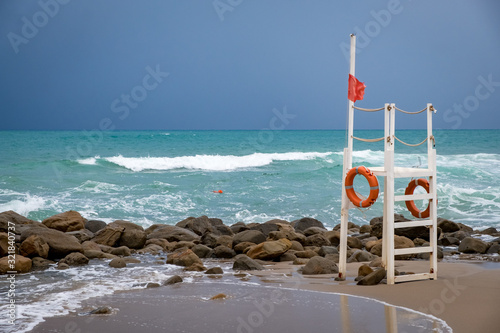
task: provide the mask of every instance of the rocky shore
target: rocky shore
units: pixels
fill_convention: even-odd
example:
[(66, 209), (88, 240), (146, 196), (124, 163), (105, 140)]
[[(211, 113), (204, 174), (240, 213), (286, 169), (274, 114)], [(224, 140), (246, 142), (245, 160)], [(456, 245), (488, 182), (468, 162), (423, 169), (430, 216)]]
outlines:
[[(181, 266), (186, 270), (204, 272), (208, 274), (222, 274), (220, 267), (205, 268), (203, 259), (210, 258), (233, 259), (233, 270), (263, 270), (266, 262), (287, 261), (301, 266), (300, 271), (303, 275), (334, 274), (338, 272), (337, 264), (339, 259), (338, 247), (340, 239), (339, 225), (328, 231), (322, 222), (312, 218), (306, 217), (291, 222), (277, 219), (261, 223), (236, 223), (230, 226), (224, 224), (222, 220), (205, 216), (189, 217), (175, 225), (155, 224), (145, 229), (141, 226), (128, 221), (118, 220), (108, 224), (102, 221), (85, 219), (77, 211), (69, 211), (49, 217), (41, 222), (31, 220), (12, 211), (0, 212), (0, 273), (4, 274), (10, 271), (25, 273), (35, 270), (42, 270), (56, 265), (59, 270), (78, 265), (86, 265), (93, 259), (101, 260), (117, 270), (140, 260), (130, 254), (141, 254), (166, 255), (166, 263)], [(476, 258), (497, 261), (500, 250), (500, 233), (493, 227), (479, 232), (463, 224), (440, 218), (438, 224), (439, 257), (452, 256), (462, 259)], [(366, 262), (359, 267), (357, 280), (359, 285), (374, 285), (384, 281), (385, 271), (381, 266), (381, 255), (382, 217), (371, 219), (369, 225), (360, 226), (349, 222), (347, 262)], [(395, 248), (427, 246), (429, 233), (426, 227), (396, 229)], [(399, 260), (428, 260), (428, 254), (397, 256)], [(174, 276), (163, 284), (181, 283), (182, 278)], [(489, 235), (489, 243), (478, 238), (476, 234)], [(396, 222), (407, 221), (402, 215), (395, 215)], [(15, 266), (10, 261), (13, 253), (15, 253)], [(412, 272), (395, 272), (399, 274), (408, 274)]]

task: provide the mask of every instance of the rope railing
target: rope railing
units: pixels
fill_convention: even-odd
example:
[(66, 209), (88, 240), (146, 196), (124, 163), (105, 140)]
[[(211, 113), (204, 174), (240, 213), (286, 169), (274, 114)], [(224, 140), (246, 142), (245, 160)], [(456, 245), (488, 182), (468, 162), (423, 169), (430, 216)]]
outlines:
[(380, 108), (376, 109), (369, 109), (357, 107), (353, 105), (353, 108), (361, 111), (370, 112), (375, 112), (380, 111), (385, 109), (385, 107)]
[(384, 140), (384, 137), (371, 139), (361, 138), (353, 136), (352, 137), (352, 138), (358, 140), (358, 141), (369, 142), (378, 142)]
[(418, 114), (423, 112), (427, 110), (427, 107), (419, 111), (413, 112), (411, 112), (400, 109), (399, 108), (395, 106), (395, 109), (403, 113), (410, 114)]
[(427, 137), (421, 142), (417, 144), (410, 144), (403, 141), (394, 135), (394, 138), (401, 143), (407, 146), (414, 147), (420, 146), (421, 145), (425, 143), (428, 139), (432, 140), (434, 145), (435, 145), (435, 140), (434, 136), (430, 136), (430, 138), (427, 138)]

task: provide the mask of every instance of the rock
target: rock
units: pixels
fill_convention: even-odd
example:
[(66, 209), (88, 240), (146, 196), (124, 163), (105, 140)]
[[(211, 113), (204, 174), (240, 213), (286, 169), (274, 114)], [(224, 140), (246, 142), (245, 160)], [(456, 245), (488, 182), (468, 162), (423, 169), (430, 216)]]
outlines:
[(363, 245), (362, 241), (355, 237), (348, 236), (347, 239), (347, 245), (351, 248), (363, 249)]
[(66, 233), (69, 235), (71, 235), (75, 237), (79, 240), (80, 243), (91, 240), (94, 236), (94, 234), (90, 231), (86, 229), (81, 229), (81, 230), (69, 232)]
[(176, 275), (174, 275), (168, 279), (162, 284), (166, 285), (170, 285), (183, 282), (183, 280), (180, 276)]
[(238, 253), (246, 253), (249, 248), (253, 246), (257, 245), (257, 244), (250, 242), (244, 242), (240, 243), (235, 246), (234, 247), (235, 252)]
[(109, 266), (115, 268), (122, 268), (126, 267), (126, 263), (124, 259), (122, 258), (115, 258), (110, 261)]
[(235, 257), (235, 260), (233, 264), (233, 270), (263, 270), (264, 268), (261, 264), (257, 263), (257, 262), (246, 255), (242, 254), (240, 254)]
[(328, 254), (337, 254), (339, 253), (337, 248), (333, 246), (322, 246), (318, 252), (319, 255), (324, 257)]
[(465, 253), (477, 253), (484, 254), (488, 250), (489, 244), (479, 239), (471, 237), (465, 237), (461, 242), (458, 248), (458, 251)]
[(462, 230), (460, 230), (453, 233), (447, 234), (451, 237), (458, 238), (456, 239), (462, 240), (467, 237), (471, 235), (471, 233), (466, 232)]
[(104, 228), (107, 226), (106, 222), (98, 220), (90, 220), (85, 223), (85, 228), (93, 233), (95, 233)]
[(140, 254), (144, 254), (149, 253), (153, 255), (157, 255), (164, 251), (162, 247), (158, 245), (154, 244), (149, 244), (149, 245), (142, 249), (136, 251), (136, 253)]
[(319, 254), (314, 251), (310, 250), (306, 250), (302, 251), (298, 251), (294, 253), (297, 258), (310, 258), (314, 257), (318, 255)]
[(211, 297), (210, 300), (217, 300), (226, 299), (228, 296), (225, 294), (221, 293), (219, 294), (218, 294), (214, 296)]
[(331, 246), (331, 243), (324, 234), (313, 234), (313, 235), (306, 237), (306, 239), (304, 243), (305, 246), (314, 246), (318, 247), (327, 246)]
[(428, 241), (426, 241), (423, 239), (419, 238), (415, 238), (414, 240), (413, 238), (413, 242), (416, 247), (421, 246), (422, 246), (426, 243), (428, 243)]
[(198, 244), (194, 246), (190, 249), (200, 258), (211, 258), (214, 252), (211, 248), (202, 244)]
[(303, 246), (300, 242), (293, 240), (291, 240), (292, 245), (291, 250), (298, 251), (304, 251), (304, 247)]
[(140, 260), (136, 258), (123, 258), (123, 260), (124, 260), (126, 264), (136, 264), (141, 263), (141, 260)]
[(251, 242), (257, 244), (258, 244), (262, 243), (266, 241), (266, 236), (261, 232), (257, 230), (247, 230), (236, 234), (233, 238), (233, 247), (243, 242)]
[(228, 235), (224, 235), (219, 237), (218, 236), (216, 244), (217, 246), (221, 245), (225, 246), (229, 248), (232, 248), (233, 241), (233, 237)]
[(266, 260), (273, 259), (279, 257), (290, 249), (292, 245), (288, 239), (283, 239), (276, 241), (267, 241), (259, 244), (251, 248), (247, 253), (248, 257), (252, 259), (259, 259)]
[(209, 269), (204, 273), (207, 274), (223, 274), (223, 271), (221, 267), (213, 267)]
[(370, 267), (382, 267), (382, 258), (380, 257), (376, 257), (376, 258), (372, 260), (369, 264)]
[(212, 232), (213, 228), (212, 224), (207, 216), (202, 216), (197, 218), (191, 217), (189, 217), (186, 219), (177, 223), (176, 226), (179, 227), (191, 230), (191, 231), (200, 236), (201, 236), (207, 232)]
[(244, 222), (238, 222), (230, 226), (230, 228), (234, 234), (240, 233), (240, 232), (244, 231), (249, 230), (249, 229)]
[(194, 247), (196, 245), (192, 242), (182, 241), (178, 242), (175, 242), (173, 246), (173, 249), (176, 250), (182, 248), (188, 248), (190, 249)]
[(50, 268), (51, 265), (55, 265), (55, 262), (50, 260), (45, 259), (40, 257), (35, 257), (33, 258), (32, 259), (32, 270), (44, 270)]
[(257, 224), (253, 226), (249, 226), (250, 228), (250, 230), (257, 230), (263, 233), (265, 236), (267, 238), (270, 232), (274, 231), (278, 231), (278, 225), (271, 223), (266, 222), (266, 223), (261, 224)]
[(13, 260), (7, 256), (5, 257), (0, 258), (0, 274), (5, 274), (10, 271), (17, 271), (18, 274), (22, 273), (26, 273), (30, 271), (32, 267), (32, 260), (21, 255), (15, 255), (15, 260), (14, 267), (9, 266), (13, 263), (9, 263), (9, 260)]
[(304, 242), (306, 238), (306, 236), (297, 232), (288, 230), (281, 230), (277, 231), (273, 231), (269, 233), (268, 240), (277, 240), (285, 238), (291, 241)]
[(325, 237), (329, 240), (332, 246), (338, 246), (340, 243), (340, 231), (334, 230), (333, 230), (325, 233)]
[(70, 267), (69, 265), (63, 262), (59, 262), (57, 265), (57, 269), (62, 270), (69, 269)]
[[(374, 241), (376, 242), (378, 239), (375, 237), (368, 237), (361, 240), (361, 241), (364, 247), (366, 248), (366, 246), (369, 242)], [(368, 251), (370, 250), (368, 249), (367, 249)]]
[(113, 248), (110, 253), (113, 255), (118, 256), (130, 256), (131, 254), (131, 253), (130, 249), (126, 246), (119, 246), (121, 247)]
[(89, 261), (89, 260), (86, 256), (81, 253), (77, 252), (75, 252), (69, 254), (60, 261), (61, 262), (65, 263), (70, 266), (76, 266), (87, 265)]
[(117, 227), (108, 225), (107, 227), (98, 231), (93, 239), (94, 242), (100, 244), (110, 246), (112, 247), (116, 245), (121, 236), (122, 232), (124, 231), (124, 227)]
[(311, 259), (307, 258), (298, 258), (294, 260), (292, 264), (295, 265), (303, 265), (307, 264), (307, 262)]
[(78, 212), (70, 210), (69, 211), (52, 216), (42, 221), (42, 223), (49, 228), (58, 230), (64, 232), (68, 232), (80, 230), (85, 228), (85, 219)]
[[(411, 248), (415, 247), (413, 241), (406, 237), (394, 235), (394, 248), (396, 249), (407, 248)], [(378, 256), (382, 256), (382, 240), (378, 240), (376, 245), (372, 247), (371, 246), (370, 253)], [(399, 255), (395, 256), (396, 261), (397, 260), (406, 260), (411, 258), (415, 255), (411, 254), (407, 254), (409, 255)]]
[(338, 267), (336, 263), (332, 261), (325, 258), (319, 256), (315, 256), (309, 260), (302, 270), (302, 274), (305, 275), (327, 274), (331, 274), (338, 273)]
[(293, 252), (287, 251), (287, 252), (280, 256), (279, 259), (280, 262), (290, 261), (294, 262), (293, 261), (297, 259), (297, 258)]
[[(401, 214), (396, 214), (395, 212), (394, 217), (394, 221), (397, 222), (401, 222), (410, 221), (410, 220), (406, 218)], [(370, 225), (372, 225), (372, 226), (378, 223), (382, 223), (383, 221), (383, 216), (379, 216), (381, 217), (376, 217), (371, 219), (370, 221)]]
[(305, 230), (304, 229), (304, 234), (306, 237), (311, 236), (317, 234), (323, 234), (327, 231), (323, 228), (317, 227), (311, 227)]
[[(395, 234), (399, 236), (403, 236), (408, 238), (412, 240), (416, 238), (420, 238), (429, 241), (429, 238), (430, 234), (429, 229), (425, 226), (418, 226), (420, 227), (415, 227), (399, 228), (395, 229)], [(437, 237), (439, 238), (441, 233), (441, 229), (439, 227), (435, 230), (437, 230)]]
[(349, 257), (347, 260), (348, 263), (355, 262), (368, 262), (374, 259), (375, 256), (372, 254), (366, 251), (360, 250), (358, 249), (350, 256)]
[(165, 251), (169, 251), (171, 247), (171, 243), (164, 239), (152, 238), (154, 239), (148, 239), (145, 244), (145, 246), (147, 246), (151, 244), (154, 244), (160, 246)]
[(122, 220), (116, 220), (108, 225), (108, 227), (116, 227), (124, 229), (118, 241), (118, 246), (126, 246), (131, 249), (140, 249), (144, 247), (146, 240), (146, 233), (142, 227), (131, 222)]
[(195, 263), (190, 266), (185, 268), (184, 270), (187, 271), (195, 271), (202, 272), (200, 271), (205, 271), (208, 269), (202, 264), (198, 263)]
[(232, 249), (228, 247), (223, 245), (218, 245), (214, 250), (214, 255), (218, 258), (233, 258), (235, 255), (236, 257), (236, 252)]
[(196, 263), (198, 263), (202, 265), (202, 261), (200, 259), (192, 250), (188, 249), (180, 249), (172, 253), (167, 256), (167, 264), (172, 264), (174, 265), (187, 267), (191, 266)]
[(500, 254), (500, 244), (498, 243), (493, 243), (488, 249), (486, 253), (489, 254)]
[(19, 249), (20, 254), (26, 257), (36, 257), (47, 258), (48, 256), (50, 247), (44, 239), (37, 235), (31, 235), (23, 241)]
[(82, 243), (82, 251), (90, 250), (101, 251), (102, 251), (99, 245), (93, 241), (86, 241)]
[(13, 232), (17, 234), (21, 234), (22, 230), (25, 230), (20, 226), (37, 226), (46, 227), (46, 226), (36, 221), (27, 218), (11, 210), (9, 211), (5, 211), (0, 214), (0, 231), (7, 233), (9, 231), (8, 227), (12, 225), (8, 222), (14, 223), (16, 226)]
[(9, 251), (8, 250), (9, 245), (8, 242), (8, 234), (4, 232), (0, 232), (0, 257), (6, 256), (7, 255)]
[(153, 232), (147, 235), (147, 239), (158, 238), (165, 239), (170, 242), (187, 241), (191, 241), (198, 240), (199, 236), (195, 233), (193, 231), (175, 226), (165, 225), (164, 227), (158, 228)]
[(216, 235), (212, 233), (205, 233), (201, 238), (200, 240), (202, 244), (207, 246), (213, 249), (214, 248), (217, 246), (217, 241), (219, 236)]
[(215, 225), (217, 226), (213, 226), (213, 233), (217, 235), (222, 235), (233, 236), (234, 234), (234, 233), (228, 226), (224, 225)]
[(298, 220), (292, 221), (291, 224), (295, 229), (296, 230), (304, 231), (309, 228), (312, 227), (318, 227), (322, 228), (326, 230), (326, 229), (323, 224), (323, 223), (313, 218), (307, 217), (305, 217)]
[(37, 235), (45, 241), (49, 246), (49, 251), (48, 258), (62, 258), (68, 254), (72, 252), (82, 252), (82, 246), (78, 240), (74, 236), (68, 235), (63, 232), (53, 229), (47, 228), (33, 227), (23, 231), (21, 235), (21, 239), (22, 241), (26, 240), (29, 236), (33, 235)]
[(460, 244), (460, 240), (457, 238), (449, 236), (447, 236), (438, 240), (438, 244), (444, 246), (457, 246)]
[(369, 265), (365, 264), (362, 264), (358, 269), (358, 276), (362, 276), (363, 277), (368, 275), (372, 273), (373, 271), (373, 270)]
[(482, 234), (491, 235), (496, 234), (498, 233), (497, 229), (493, 227), (490, 227), (485, 229), (480, 232)]
[(366, 233), (370, 234), (371, 232), (371, 227), (372, 229), (371, 225), (362, 225), (360, 228), (360, 233)]
[(146, 289), (152, 288), (156, 288), (160, 287), (160, 284), (151, 282), (148, 282), (146, 285)]
[[(371, 228), (370, 235), (371, 237), (375, 237), (378, 239), (382, 238), (383, 234), (383, 223), (381, 222), (376, 222), (378, 223), (371, 224)], [(372, 220), (373, 222), (373, 219)]]
[(113, 312), (111, 308), (107, 306), (102, 306), (104, 307), (100, 307), (89, 312), (89, 315), (108, 315), (113, 313)]
[(382, 268), (380, 268), (367, 275), (362, 279), (357, 282), (357, 285), (376, 285), (380, 283), (386, 276), (386, 270)]
[(461, 223), (458, 223), (456, 224), (460, 227), (460, 231), (462, 231), (469, 235), (473, 233), (474, 232), (473, 228), (470, 227), (466, 225)]
[(447, 232), (445, 233), (458, 231), (460, 230), (460, 226), (456, 223), (447, 219), (439, 218), (437, 220), (437, 225), (440, 229), (441, 227), (442, 232)]
[(99, 250), (100, 251), (92, 250), (84, 250), (83, 255), (89, 259), (112, 259), (116, 258), (116, 256), (112, 254), (103, 252)]

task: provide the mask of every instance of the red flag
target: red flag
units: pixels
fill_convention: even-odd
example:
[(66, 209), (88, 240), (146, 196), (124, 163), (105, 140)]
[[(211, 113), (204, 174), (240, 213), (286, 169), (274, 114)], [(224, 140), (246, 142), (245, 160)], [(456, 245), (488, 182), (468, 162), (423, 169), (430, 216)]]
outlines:
[(352, 101), (352, 102), (356, 102), (358, 100), (363, 100), (365, 87), (366, 87), (364, 83), (356, 79), (353, 75), (349, 74), (348, 89), (348, 99)]

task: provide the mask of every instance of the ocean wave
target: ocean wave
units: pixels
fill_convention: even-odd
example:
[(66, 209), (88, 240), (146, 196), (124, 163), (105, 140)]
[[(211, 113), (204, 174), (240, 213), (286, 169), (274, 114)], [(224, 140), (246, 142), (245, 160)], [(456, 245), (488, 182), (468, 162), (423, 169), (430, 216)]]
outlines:
[(30, 212), (39, 210), (45, 208), (46, 204), (46, 200), (40, 196), (34, 195), (30, 195), (29, 193), (22, 196), (25, 198), (19, 199), (15, 199), (5, 203), (0, 204), (0, 212), (9, 211), (7, 210), (12, 210), (23, 216), (27, 216)]
[(241, 156), (229, 155), (200, 155), (172, 157), (125, 157), (121, 155), (105, 158), (106, 161), (120, 166), (135, 172), (150, 170), (154, 170), (161, 171), (177, 169), (185, 169), (215, 171), (230, 171), (238, 169), (247, 168), (260, 167), (268, 165), (276, 161), (287, 161), (310, 160), (318, 158), (325, 158), (333, 153), (329, 152), (324, 153), (316, 152), (289, 152), (287, 153), (255, 153), (248, 155)]
[(98, 156), (94, 156), (96, 157), (91, 157), (77, 160), (77, 162), (83, 165), (95, 165), (97, 164), (97, 160), (101, 158)]

